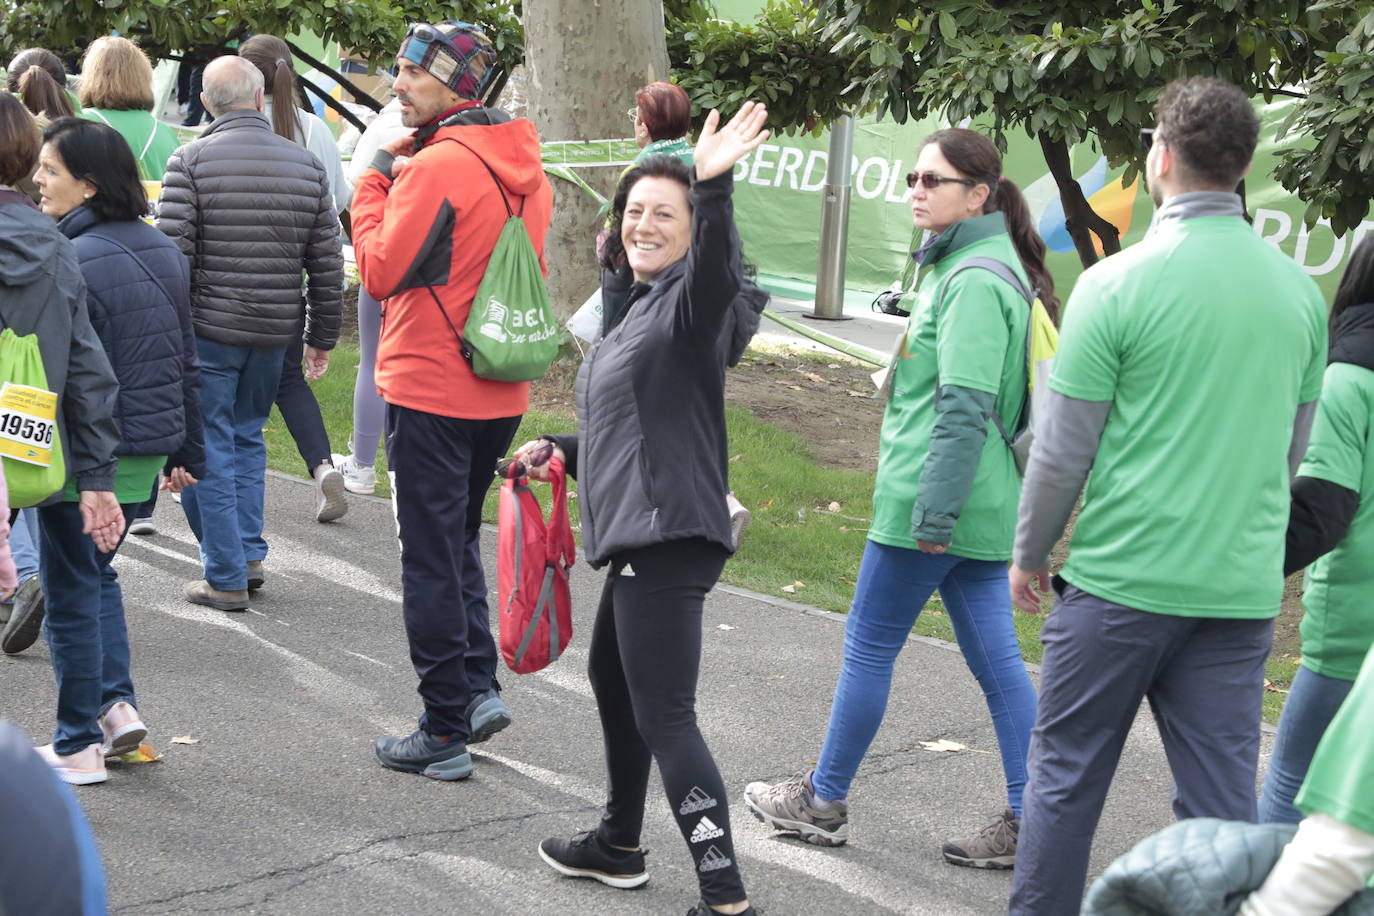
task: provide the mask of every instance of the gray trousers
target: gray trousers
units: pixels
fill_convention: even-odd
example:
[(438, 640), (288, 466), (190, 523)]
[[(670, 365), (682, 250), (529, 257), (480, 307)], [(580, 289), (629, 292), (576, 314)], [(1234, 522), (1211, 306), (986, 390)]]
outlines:
[(1009, 913), (1066, 916), (1080, 912), (1093, 835), (1124, 744), (1143, 697), (1149, 699), (1174, 779), (1173, 810), (1177, 818), (1212, 817), (1245, 821), (1256, 820), (1255, 790), (1265, 663), (1272, 640), (1272, 620), (1190, 618), (1140, 611), (1102, 600), (1056, 578), (1057, 601), (1042, 630), (1043, 657), (1036, 724), (1031, 737), (1028, 770)]

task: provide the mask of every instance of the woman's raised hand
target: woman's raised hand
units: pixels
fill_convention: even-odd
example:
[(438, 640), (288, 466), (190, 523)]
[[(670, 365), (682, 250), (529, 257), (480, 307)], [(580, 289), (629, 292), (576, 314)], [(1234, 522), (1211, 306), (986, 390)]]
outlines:
[(723, 127), (718, 127), (720, 118), (718, 110), (712, 108), (706, 119), (693, 153), (697, 179), (704, 180), (717, 176), (732, 168), (736, 162), (752, 151), (768, 138), (770, 132), (763, 128), (767, 114), (766, 106), (749, 100)]

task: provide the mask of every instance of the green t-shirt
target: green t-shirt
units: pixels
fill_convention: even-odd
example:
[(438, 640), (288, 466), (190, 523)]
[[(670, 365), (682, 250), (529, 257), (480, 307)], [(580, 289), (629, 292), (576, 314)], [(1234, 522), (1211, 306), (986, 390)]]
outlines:
[(1352, 688), (1319, 742), (1304, 782), (1295, 800), (1296, 807), (1306, 814), (1322, 813), (1368, 833), (1374, 833), (1374, 651), (1366, 656)]
[(171, 155), (181, 144), (171, 127), (153, 117), (151, 112), (140, 110), (121, 110), (86, 108), (80, 114), (88, 120), (106, 124), (121, 134), (132, 150), (139, 165), (140, 176), (143, 180), (161, 181)]
[[(892, 366), (891, 394), (883, 417), (870, 539), (883, 544), (915, 549), (912, 518), (935, 417), (936, 385), (955, 385), (995, 394), (997, 413), (1014, 425), (1026, 395), (1025, 336), (1029, 313), (1027, 302), (1005, 281), (986, 269), (964, 270), (949, 283), (936, 327), (935, 294), (951, 270), (970, 257), (991, 257), (1009, 265), (1026, 280), (1000, 212), (956, 222), (937, 242), (926, 260), (937, 259), (918, 287), (905, 337)], [(1021, 485), (1010, 450), (991, 420), (971, 490), (955, 526), (949, 552), (959, 556), (988, 560), (1010, 560)]]
[[(117, 460), (118, 465), (115, 477), (114, 490), (117, 501), (122, 505), (143, 503), (150, 498), (154, 481), (166, 462), (165, 456), (120, 456)], [(79, 500), (75, 479), (71, 478), (68, 482), (63, 494), (63, 501), (74, 502)]]
[(1301, 624), (1303, 664), (1312, 671), (1330, 677), (1353, 681), (1374, 639), (1374, 371), (1339, 361), (1328, 366), (1307, 453), (1299, 470), (1301, 476), (1326, 480), (1359, 493), (1359, 507), (1345, 536), (1333, 551), (1319, 558), (1307, 572), (1303, 603), (1306, 611)]
[(1070, 298), (1050, 379), (1053, 391), (1080, 400), (1112, 403), (1072, 538), (1063, 578), (1095, 596), (1135, 609), (1182, 616), (1262, 619), (1278, 615), (1283, 586), (1282, 565), (1290, 497), (1287, 458), (1297, 406), (1318, 399), (1327, 349), (1326, 308), (1317, 287), (1297, 264), (1264, 241), (1239, 217), (1217, 216), (1167, 220), (1149, 238), (1083, 272)]

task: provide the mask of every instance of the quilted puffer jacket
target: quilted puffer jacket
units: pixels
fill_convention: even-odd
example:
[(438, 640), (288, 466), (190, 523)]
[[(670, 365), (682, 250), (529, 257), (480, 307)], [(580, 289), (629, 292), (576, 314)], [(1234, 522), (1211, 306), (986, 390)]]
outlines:
[(183, 466), (198, 478), (205, 474), (200, 372), (190, 315), (186, 258), (166, 237), (140, 220), (101, 222), (89, 206), (78, 206), (59, 222), (58, 229), (72, 241), (86, 282), (89, 317), (119, 382), (114, 413), (121, 435), (114, 454), (132, 456), (169, 455), (168, 468)]
[(305, 334), (307, 344), (326, 351), (336, 343), (341, 320), (343, 263), (338, 221), (324, 167), (309, 151), (273, 133), (269, 121), (257, 110), (233, 110), (220, 115), (201, 137), (176, 150), (167, 166), (156, 226), (175, 242), (191, 263), (192, 315), (197, 335), (225, 345), (266, 349), (285, 348), (297, 333), (301, 316), (301, 273), (309, 273)]
[[(1234, 916), (1244, 899), (1260, 887), (1298, 827), (1291, 824), (1254, 824), (1207, 818), (1181, 820), (1142, 841), (1110, 865), (1090, 889), (1081, 916)], [(1332, 916), (1374, 916), (1374, 893), (1366, 891), (1334, 911)]]

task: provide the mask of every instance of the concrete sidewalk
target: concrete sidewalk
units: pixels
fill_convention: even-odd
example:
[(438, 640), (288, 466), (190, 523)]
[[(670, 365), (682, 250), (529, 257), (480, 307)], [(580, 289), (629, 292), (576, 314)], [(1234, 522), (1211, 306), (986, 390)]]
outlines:
[[(539, 674), (504, 678), (515, 725), (475, 752), (476, 773), (464, 783), (440, 783), (379, 768), (370, 749), (374, 735), (409, 733), (420, 710), (400, 619), (399, 566), (390, 509), (382, 500), (354, 498), (344, 520), (324, 527), (310, 520), (311, 487), (275, 474), (268, 480), (268, 582), (249, 613), (229, 614), (189, 605), (179, 596), (183, 581), (200, 576), (196, 547), (177, 504), (164, 499), (157, 512), (158, 536), (129, 539), (116, 562), (125, 592), (139, 700), (161, 763), (112, 768), (109, 783), (78, 790), (105, 855), (112, 911), (143, 914), (243, 911), (255, 913), (682, 914), (697, 898), (693, 868), (656, 781), (651, 784), (645, 835), (652, 879), (642, 890), (622, 891), (556, 875), (534, 853), (539, 839), (594, 827), (605, 788), (598, 720), (584, 670), (590, 622), (602, 576), (581, 564), (573, 572), (577, 630), (566, 657)], [(721, 587), (707, 601), (699, 715), (730, 792), (736, 842), (750, 896), (768, 916), (821, 913), (989, 914), (1005, 908), (1010, 874), (954, 868), (940, 861), (939, 844), (985, 822), (1006, 803), (993, 730), (982, 696), (957, 651), (933, 640), (913, 639), (898, 666), (887, 719), (854, 787), (850, 846), (826, 851), (772, 835), (742, 809), (738, 795), (750, 779), (783, 776), (813, 762), (824, 730), (843, 639), (841, 618)], [(1128, 747), (1097, 840), (1095, 872), (1140, 838), (1169, 823), (1170, 780), (1153, 726), (1142, 717)], [(42, 744), (50, 739), (55, 699), (47, 654), (41, 643), (20, 657), (0, 657), (3, 712)], [(924, 750), (919, 742), (944, 738), (967, 747), (951, 754)]]

